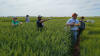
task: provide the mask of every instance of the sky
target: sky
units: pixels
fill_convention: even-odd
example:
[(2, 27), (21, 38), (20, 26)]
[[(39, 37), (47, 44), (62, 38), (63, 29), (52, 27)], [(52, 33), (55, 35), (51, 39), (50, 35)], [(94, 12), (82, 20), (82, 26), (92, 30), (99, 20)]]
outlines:
[(73, 14), (71, 13), (76, 13), (80, 16), (100, 16), (100, 0), (0, 0), (0, 16), (24, 16), (28, 14), (28, 15), (32, 16), (36, 16), (40, 15), (45, 16), (70, 16)]

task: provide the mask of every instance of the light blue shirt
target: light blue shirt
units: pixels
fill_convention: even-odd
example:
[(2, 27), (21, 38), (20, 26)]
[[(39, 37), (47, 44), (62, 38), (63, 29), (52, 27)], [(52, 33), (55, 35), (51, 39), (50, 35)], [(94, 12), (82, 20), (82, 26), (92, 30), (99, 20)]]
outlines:
[[(79, 20), (71, 18), (72, 19), (70, 19), (65, 23), (68, 24), (73, 24), (71, 23), (79, 24)], [(78, 30), (79, 26), (70, 26), (71, 30)]]

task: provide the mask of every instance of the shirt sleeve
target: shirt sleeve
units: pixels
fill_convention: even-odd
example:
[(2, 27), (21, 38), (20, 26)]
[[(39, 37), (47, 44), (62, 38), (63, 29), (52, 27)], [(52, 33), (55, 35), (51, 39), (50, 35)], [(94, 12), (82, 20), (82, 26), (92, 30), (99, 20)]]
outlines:
[(80, 23), (78, 22), (82, 22), (78, 20), (77, 21), (78, 25)]
[(66, 24), (70, 24), (71, 22), (70, 18), (66, 23)]

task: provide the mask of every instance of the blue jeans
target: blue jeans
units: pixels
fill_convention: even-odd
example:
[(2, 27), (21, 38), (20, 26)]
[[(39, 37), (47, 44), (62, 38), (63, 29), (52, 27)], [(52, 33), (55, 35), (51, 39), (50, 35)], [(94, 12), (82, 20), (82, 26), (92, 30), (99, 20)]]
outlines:
[(71, 39), (72, 45), (75, 45), (77, 41), (78, 31), (76, 30), (71, 30)]

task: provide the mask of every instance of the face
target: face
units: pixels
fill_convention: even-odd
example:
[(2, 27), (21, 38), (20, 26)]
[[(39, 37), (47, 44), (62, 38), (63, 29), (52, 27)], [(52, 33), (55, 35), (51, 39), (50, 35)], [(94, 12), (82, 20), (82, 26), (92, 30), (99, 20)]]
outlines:
[(41, 20), (41, 17), (38, 17), (38, 20)]
[(77, 19), (77, 15), (74, 15), (73, 18), (76, 19)]
[(16, 19), (18, 18), (13, 18), (14, 21), (18, 20)]

